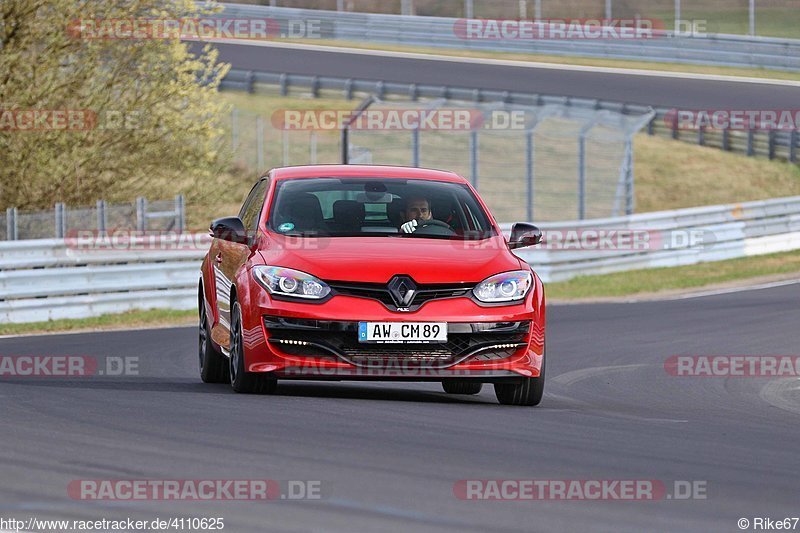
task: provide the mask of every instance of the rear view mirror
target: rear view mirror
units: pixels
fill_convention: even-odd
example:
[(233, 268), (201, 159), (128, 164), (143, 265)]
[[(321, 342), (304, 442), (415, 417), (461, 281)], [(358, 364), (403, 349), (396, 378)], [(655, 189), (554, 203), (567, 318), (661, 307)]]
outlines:
[(532, 224), (519, 222), (515, 224), (512, 228), (511, 236), (508, 244), (511, 249), (515, 249), (525, 247), (536, 245), (540, 243), (542, 238), (542, 232), (538, 227)]
[(248, 240), (246, 232), (243, 223), (239, 217), (224, 217), (213, 221), (210, 226), (210, 230), (212, 237), (232, 242), (243, 244), (247, 244)]

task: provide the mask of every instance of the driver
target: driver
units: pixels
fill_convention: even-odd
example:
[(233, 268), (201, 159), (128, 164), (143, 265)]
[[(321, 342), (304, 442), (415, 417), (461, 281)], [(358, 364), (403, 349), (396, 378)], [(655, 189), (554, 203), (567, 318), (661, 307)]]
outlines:
[(420, 222), (432, 220), (432, 214), (429, 201), (424, 196), (413, 196), (408, 198), (405, 209), (402, 212), (404, 222), (400, 227), (400, 231), (404, 233), (413, 233)]

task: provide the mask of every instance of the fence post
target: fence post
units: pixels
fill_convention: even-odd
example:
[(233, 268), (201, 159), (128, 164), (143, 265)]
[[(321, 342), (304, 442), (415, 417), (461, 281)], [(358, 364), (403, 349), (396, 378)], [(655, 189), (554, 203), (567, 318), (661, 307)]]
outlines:
[(175, 198), (176, 227), (178, 233), (183, 233), (185, 229), (185, 199), (182, 194), (178, 194)]
[(535, 19), (537, 20), (541, 20), (542, 18), (542, 0), (535, 0)]
[(55, 204), (54, 214), (55, 212), (55, 238), (60, 239), (65, 238), (65, 224), (66, 226), (65, 208), (64, 204), (60, 202)]
[(671, 122), (671, 126), (672, 130), (671, 135), (672, 135), (672, 139), (676, 140), (679, 139), (678, 128), (678, 114), (676, 111), (673, 115)]
[(582, 130), (578, 140), (578, 219), (582, 221), (585, 217), (585, 192), (586, 168), (585, 155), (586, 131)]
[(320, 80), (319, 76), (315, 76), (312, 78), (311, 93), (313, 98), (317, 98), (319, 97), (320, 85)]
[(317, 164), (317, 134), (315, 130), (311, 130), (310, 132), (309, 147), (310, 153), (309, 155), (311, 164)]
[(768, 158), (771, 160), (775, 158), (776, 134), (775, 130), (768, 130)]
[(464, 17), (468, 19), (470, 19), (474, 18), (474, 9), (473, 0), (464, 0)]
[(288, 130), (282, 130), (283, 157), (282, 166), (289, 166), (289, 149), (290, 139), (288, 134)]
[(337, 11), (342, 12), (340, 11), (344, 11), (344, 0), (337, 0)]
[(527, 198), (526, 219), (528, 221), (533, 221), (534, 217), (535, 183), (535, 178), (534, 165), (535, 161), (534, 156), (534, 142), (533, 131), (529, 130), (526, 133), (526, 185)]
[(418, 127), (412, 129), (411, 136), (412, 134), (412, 167), (420, 167), (420, 132)]
[(96, 205), (97, 227), (98, 233), (100, 235), (104, 235), (107, 230), (107, 226), (106, 205), (105, 201), (101, 199), (102, 200), (97, 200)]
[(286, 73), (282, 73), (279, 77), (279, 87), (280, 87), (279, 91), (281, 96), (287, 96), (288, 94), (289, 87), (288, 77)]
[(606, 20), (610, 20), (612, 17), (612, 0), (605, 0), (605, 16)]
[(625, 212), (627, 216), (633, 214), (635, 206), (634, 173), (633, 142), (630, 136), (626, 141), (626, 163), (627, 167), (626, 186), (626, 207)]
[(796, 153), (798, 137), (798, 130), (795, 129), (790, 132), (789, 137), (789, 158), (790, 162), (795, 163), (797, 160)]
[(256, 117), (257, 151), (257, 163), (258, 171), (261, 172), (263, 171), (265, 166), (264, 157), (264, 123), (263, 118), (260, 114)]
[(255, 92), (255, 75), (254, 71), (250, 70), (252, 71), (248, 71), (246, 79), (247, 91), (247, 92), (251, 94)]
[(522, 19), (526, 19), (527, 17), (527, 0), (519, 0), (519, 18)]
[(681, 7), (681, 0), (674, 0), (674, 31), (676, 32), (680, 31)]
[(754, 36), (756, 35), (756, 23), (755, 0), (749, 0), (749, 35)]
[(730, 151), (731, 147), (730, 138), (730, 128), (725, 128), (722, 133), (722, 147), (723, 151)]
[(342, 164), (349, 164), (349, 127), (346, 125), (342, 127), (340, 139), (341, 159)]
[(7, 240), (18, 240), (17, 207), (6, 208)]
[(138, 197), (136, 200), (137, 231), (146, 231), (147, 227), (147, 222), (146, 218), (147, 210), (147, 200), (143, 197)]
[(238, 110), (235, 106), (232, 110), (231, 121), (232, 148), (235, 153), (238, 149), (239, 139), (239, 115)]
[(705, 126), (701, 125), (698, 129), (697, 137), (697, 141), (698, 145), (703, 146), (705, 145)]
[(747, 132), (747, 149), (746, 156), (754, 156), (754, 132), (751, 127)]
[(470, 155), (471, 183), (477, 190), (478, 184), (478, 131), (473, 129), (470, 133), (470, 143), (469, 141)]
[(345, 97), (348, 101), (353, 99), (353, 81), (351, 78), (347, 78), (345, 82), (344, 89)]

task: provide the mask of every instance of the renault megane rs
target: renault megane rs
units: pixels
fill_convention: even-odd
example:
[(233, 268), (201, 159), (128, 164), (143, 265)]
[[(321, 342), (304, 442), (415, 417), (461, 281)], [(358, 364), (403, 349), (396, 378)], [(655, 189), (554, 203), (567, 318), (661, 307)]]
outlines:
[(218, 219), (211, 224), (212, 244), (204, 260), (199, 287), (199, 353), (201, 378), (206, 382), (230, 382), (236, 392), (271, 393), (280, 379), (439, 381), (448, 394), (477, 394), (485, 383), (492, 383), (499, 403), (510, 405), (537, 405), (542, 399), (545, 371), (545, 300), (542, 282), (527, 264), (510, 250), (539, 243), (542, 234), (533, 224), (515, 223), (508, 241), (469, 181), (453, 173), (427, 169), (381, 166), (325, 165), (274, 169), (257, 180), (237, 216)]

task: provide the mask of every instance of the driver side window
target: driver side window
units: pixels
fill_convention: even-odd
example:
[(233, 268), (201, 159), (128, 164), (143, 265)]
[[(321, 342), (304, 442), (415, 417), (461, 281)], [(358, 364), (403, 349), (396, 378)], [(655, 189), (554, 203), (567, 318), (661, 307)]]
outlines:
[(250, 192), (241, 209), (239, 216), (246, 230), (254, 232), (257, 228), (259, 215), (263, 207), (268, 180), (264, 179), (259, 181)]

